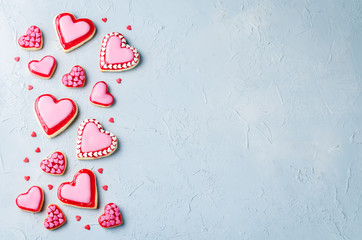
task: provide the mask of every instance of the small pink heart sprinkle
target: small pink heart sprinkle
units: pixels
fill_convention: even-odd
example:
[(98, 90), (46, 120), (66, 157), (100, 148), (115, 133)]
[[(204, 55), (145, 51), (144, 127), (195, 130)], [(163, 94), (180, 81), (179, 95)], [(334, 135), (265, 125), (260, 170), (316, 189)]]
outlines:
[(112, 123), (114, 123), (114, 118), (112, 116), (110, 119), (109, 117), (109, 122)]
[(24, 178), (27, 182), (28, 180), (29, 182), (30, 176), (24, 176)]
[(103, 168), (99, 168), (98, 171), (101, 175), (103, 172)]
[(34, 131), (31, 133), (31, 137), (36, 137), (37, 135)]
[(48, 189), (51, 190), (53, 189), (53, 185), (49, 184), (48, 185)]
[(29, 162), (29, 158), (27, 157), (25, 157), (23, 161), (23, 162), (28, 163)]
[(28, 90), (32, 90), (33, 88), (33, 86), (32, 85), (28, 85)]
[(88, 230), (90, 230), (90, 226), (89, 225), (85, 225), (84, 228)]
[(127, 30), (132, 30), (131, 25), (128, 25), (127, 28)]
[(122, 80), (121, 78), (117, 78), (116, 81), (119, 85), (120, 84)]
[(106, 192), (108, 188), (108, 187), (109, 186), (105, 185), (102, 187)]
[(102, 18), (103, 23), (104, 22), (107, 22), (107, 18)]
[(19, 63), (20, 57), (14, 57), (14, 59), (17, 63), (18, 61)]
[(37, 147), (35, 151), (36, 153), (40, 153), (41, 151), (39, 147)]
[(76, 218), (77, 221), (80, 221), (81, 220), (81, 216), (77, 215)]

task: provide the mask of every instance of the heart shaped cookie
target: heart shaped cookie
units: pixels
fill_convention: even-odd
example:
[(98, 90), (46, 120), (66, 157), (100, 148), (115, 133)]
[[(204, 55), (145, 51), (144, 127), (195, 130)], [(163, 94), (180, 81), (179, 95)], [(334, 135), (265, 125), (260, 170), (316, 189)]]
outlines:
[(76, 149), (76, 154), (78, 159), (95, 159), (105, 157), (110, 155), (117, 149), (118, 143), (116, 136), (109, 132), (104, 130), (100, 123), (94, 119), (85, 119), (80, 125), (78, 129), (78, 137)]
[(43, 129), (46, 135), (51, 138), (56, 136), (63, 131), (70, 125), (77, 115), (78, 111), (78, 108), (74, 101), (68, 98), (58, 100), (53, 96), (49, 94), (44, 94), (35, 99), (34, 110), (39, 122)]
[(106, 228), (111, 228), (116, 227), (120, 225), (122, 225), (123, 222), (121, 214), (119, 209), (116, 204), (112, 203), (110, 203), (106, 205), (104, 209), (104, 214), (103, 214), (98, 218), (98, 222), (101, 227)]
[(97, 106), (104, 107), (109, 107), (113, 104), (114, 100), (114, 99), (113, 95), (108, 92), (108, 88), (107, 84), (103, 81), (98, 81), (94, 86), (91, 93), (90, 98), (91, 103), (92, 103)]
[(58, 151), (57, 151), (53, 153), (47, 158), (42, 160), (40, 164), (41, 169), (46, 173), (54, 175), (63, 175), (65, 171), (67, 165), (67, 161), (66, 157), (62, 152)]
[(85, 18), (77, 19), (70, 13), (61, 13), (55, 17), (55, 27), (57, 34), (59, 40), (64, 52), (69, 52), (82, 45), (91, 39), (94, 35), (96, 30), (94, 24), (91, 20)]
[(75, 66), (74, 66), (70, 72), (70, 73), (65, 74), (62, 78), (62, 82), (64, 86), (72, 88), (76, 88), (83, 87), (85, 83), (85, 74), (84, 70), (81, 66), (77, 65)]
[(33, 186), (29, 188), (29, 189), (26, 193), (20, 194), (16, 199), (16, 204), (20, 209), (31, 212), (38, 212), (41, 210), (43, 203), (44, 199), (44, 195), (43, 191), (40, 187), (36, 186)]
[(22, 35), (18, 40), (18, 42), (19, 46), (27, 50), (38, 50), (42, 49), (43, 45), (43, 39), (41, 29), (36, 26), (32, 26), (30, 27), (29, 27), (26, 33), (26, 35)]
[(103, 38), (100, 53), (100, 70), (103, 71), (115, 71), (115, 72), (128, 70), (133, 68), (139, 64), (140, 58), (138, 51), (133, 47), (127, 44), (126, 45), (126, 40), (122, 34), (115, 32), (111, 32), (113, 33), (108, 34)]
[(68, 205), (83, 208), (97, 209), (98, 199), (96, 181), (95, 175), (91, 170), (87, 169), (82, 169), (74, 175), (72, 182), (65, 182), (60, 185), (58, 189), (57, 195), (59, 200), (63, 203)]
[(48, 216), (44, 221), (44, 227), (49, 230), (53, 230), (58, 228), (65, 224), (66, 220), (66, 218), (64, 214), (60, 208), (55, 204), (49, 204), (46, 211), (47, 211)]
[(33, 74), (39, 77), (44, 79), (48, 79), (51, 78), (55, 70), (56, 66), (56, 62), (55, 58), (49, 55), (44, 57), (39, 61), (37, 60), (33, 60), (29, 62), (28, 67), (29, 71)]

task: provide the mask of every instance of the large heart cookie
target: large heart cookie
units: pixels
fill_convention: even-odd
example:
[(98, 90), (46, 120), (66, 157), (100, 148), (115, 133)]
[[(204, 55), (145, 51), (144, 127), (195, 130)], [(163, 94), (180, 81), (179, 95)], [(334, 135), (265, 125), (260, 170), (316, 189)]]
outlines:
[(48, 204), (47, 211), (48, 216), (49, 217), (45, 218), (44, 223), (45, 228), (49, 230), (53, 230), (58, 228), (65, 224), (66, 220), (66, 218), (64, 214), (60, 208), (55, 204), (50, 204), (49, 206)]
[(104, 209), (104, 214), (103, 214), (98, 218), (98, 222), (101, 227), (106, 228), (111, 228), (116, 227), (123, 224), (121, 223), (123, 223), (121, 214), (119, 209), (116, 204), (112, 203), (110, 203), (106, 205)]
[(82, 45), (91, 39), (94, 35), (96, 30), (94, 24), (91, 20), (86, 18), (76, 19), (72, 14), (68, 13), (61, 13), (55, 17), (55, 27), (57, 34), (59, 40), (64, 52), (68, 52)]
[(92, 103), (97, 106), (104, 107), (109, 107), (113, 104), (114, 100), (114, 99), (113, 95), (108, 92), (108, 85), (103, 81), (98, 81), (94, 86), (91, 93), (90, 98), (91, 103)]
[(118, 143), (116, 136), (108, 131), (104, 130), (100, 123), (94, 119), (85, 119), (80, 125), (78, 129), (78, 137), (77, 141), (76, 154), (78, 159), (95, 159), (105, 157), (110, 155), (117, 149)]
[(70, 88), (76, 88), (83, 87), (85, 83), (85, 74), (84, 70), (81, 66), (77, 65), (75, 66), (74, 66), (70, 72), (64, 75), (63, 74), (62, 81), (63, 85)]
[(84, 208), (97, 209), (98, 200), (96, 183), (96, 179), (94, 174), (91, 170), (87, 169), (82, 169), (74, 175), (73, 181), (69, 182), (65, 182), (60, 185), (58, 189), (57, 196), (60, 201), (65, 204), (70, 205), (77, 207)]
[(41, 78), (47, 79), (51, 78), (55, 70), (56, 66), (56, 62), (55, 58), (49, 55), (44, 57), (39, 61), (37, 60), (33, 60), (29, 62), (28, 67), (29, 71), (33, 74)]
[(46, 173), (54, 175), (63, 175), (66, 168), (67, 162), (66, 157), (62, 152), (58, 151), (57, 151), (53, 153), (47, 158), (42, 160), (40, 164), (41, 169)]
[(75, 118), (77, 116), (78, 110), (77, 106), (73, 100), (66, 98), (58, 100), (53, 96), (49, 94), (45, 94), (38, 97), (35, 102), (34, 107), (35, 113), (37, 117), (39, 122), (43, 129), (46, 135), (51, 138), (56, 136), (67, 128)]
[(29, 188), (29, 189), (26, 193), (20, 194), (16, 199), (16, 203), (19, 208), (26, 211), (33, 212), (38, 212), (41, 210), (43, 203), (44, 199), (44, 195), (43, 191), (40, 187), (36, 186), (33, 186)]
[(42, 49), (43, 45), (43, 39), (41, 30), (36, 26), (32, 26), (30, 27), (29, 27), (26, 33), (26, 35), (22, 35), (18, 40), (18, 42), (19, 46), (27, 50), (38, 50)]
[(115, 32), (111, 32), (113, 33), (108, 34), (103, 38), (100, 53), (100, 71), (123, 71), (131, 69), (138, 65), (140, 58), (138, 51), (133, 47), (127, 44), (126, 45), (126, 40), (122, 34)]

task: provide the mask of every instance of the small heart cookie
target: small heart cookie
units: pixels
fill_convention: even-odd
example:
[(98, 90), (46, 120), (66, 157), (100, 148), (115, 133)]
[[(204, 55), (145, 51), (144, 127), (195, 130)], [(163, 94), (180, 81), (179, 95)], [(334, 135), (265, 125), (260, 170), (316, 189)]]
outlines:
[(21, 48), (28, 50), (38, 50), (42, 49), (43, 45), (43, 39), (41, 29), (36, 26), (32, 26), (30, 27), (29, 27), (26, 33), (26, 35), (22, 35), (18, 40), (18, 43)]
[(49, 230), (54, 230), (60, 227), (65, 224), (66, 220), (66, 218), (64, 214), (60, 208), (55, 204), (50, 204), (49, 206), (48, 204), (47, 211), (48, 216), (44, 221), (44, 227)]
[(103, 81), (98, 81), (94, 86), (91, 93), (90, 98), (91, 103), (92, 103), (97, 106), (104, 107), (109, 107), (113, 104), (114, 100), (114, 99), (113, 95), (108, 92), (108, 85)]
[(74, 66), (70, 72), (70, 73), (65, 74), (62, 78), (62, 82), (64, 86), (71, 88), (76, 88), (83, 87), (85, 83), (85, 78), (86, 78), (84, 70), (81, 66), (77, 65), (75, 66)]
[(72, 182), (65, 182), (60, 185), (58, 189), (57, 195), (59, 200), (63, 203), (69, 205), (81, 208), (85, 208), (96, 209), (98, 202), (98, 198), (96, 182), (95, 174), (91, 170), (87, 169), (82, 169), (74, 175)]
[(78, 108), (74, 101), (68, 98), (58, 100), (53, 96), (49, 94), (44, 94), (35, 99), (34, 109), (38, 120), (46, 135), (51, 138), (56, 136), (66, 129), (73, 121), (77, 115), (78, 111)]
[(126, 40), (122, 34), (115, 32), (111, 32), (113, 33), (108, 34), (103, 38), (100, 53), (100, 71), (112, 71), (116, 72), (128, 70), (133, 68), (139, 64), (140, 58), (138, 51), (133, 47), (127, 44), (126, 45)]
[(48, 79), (51, 78), (56, 68), (56, 62), (55, 58), (49, 55), (44, 57), (39, 61), (37, 60), (33, 60), (29, 62), (28, 67), (29, 71), (33, 74), (39, 77), (44, 79)]
[(98, 218), (98, 222), (101, 227), (106, 228), (111, 228), (116, 227), (123, 224), (123, 222), (121, 214), (119, 209), (116, 204), (112, 203), (110, 203), (106, 205), (104, 209), (104, 214), (103, 214)]
[(64, 52), (69, 52), (79, 47), (91, 39), (94, 35), (96, 30), (93, 22), (86, 18), (76, 19), (72, 14), (68, 13), (61, 13), (55, 17), (55, 27), (57, 34), (59, 40)]
[(67, 161), (66, 157), (62, 152), (58, 151), (57, 151), (53, 153), (47, 158), (42, 160), (40, 164), (41, 169), (46, 173), (53, 175), (63, 175), (65, 171), (67, 165)]
[(118, 143), (116, 136), (108, 131), (104, 130), (100, 123), (94, 119), (85, 119), (80, 125), (78, 129), (78, 137), (76, 149), (76, 155), (78, 159), (96, 159), (108, 156), (110, 155), (117, 149)]
[(21, 209), (25, 211), (34, 212), (38, 212), (41, 210), (44, 200), (44, 194), (42, 189), (38, 186), (33, 186), (29, 188), (29, 189), (26, 193), (20, 194), (16, 199), (16, 205)]

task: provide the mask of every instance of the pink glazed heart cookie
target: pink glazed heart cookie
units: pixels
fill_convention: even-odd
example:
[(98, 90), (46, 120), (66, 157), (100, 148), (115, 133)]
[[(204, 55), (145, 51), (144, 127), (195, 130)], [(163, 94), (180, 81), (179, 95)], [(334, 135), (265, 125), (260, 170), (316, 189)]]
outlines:
[(109, 156), (117, 149), (118, 143), (116, 136), (108, 131), (104, 130), (100, 123), (94, 119), (85, 119), (80, 125), (78, 129), (78, 136), (76, 150), (76, 155), (78, 159), (83, 160), (92, 159), (96, 159)]
[(77, 65), (73, 67), (70, 73), (65, 74), (62, 78), (62, 82), (64, 86), (71, 88), (76, 88), (83, 87), (85, 83), (85, 74), (84, 70), (81, 66)]
[(94, 86), (91, 93), (90, 98), (91, 103), (92, 103), (97, 106), (104, 107), (109, 107), (113, 104), (114, 100), (114, 99), (113, 95), (108, 92), (108, 85), (103, 81), (98, 81)]
[(16, 205), (21, 209), (25, 211), (34, 212), (38, 212), (41, 210), (44, 200), (44, 195), (43, 191), (40, 187), (36, 186), (33, 186), (29, 188), (29, 189), (26, 193), (20, 194), (16, 199)]
[(26, 33), (26, 35), (22, 35), (18, 40), (18, 43), (21, 48), (28, 50), (38, 50), (42, 49), (43, 45), (43, 39), (41, 30), (36, 26), (32, 26), (30, 27), (29, 27)]
[(48, 216), (44, 221), (44, 227), (49, 230), (54, 230), (60, 227), (65, 224), (66, 220), (66, 218), (64, 214), (60, 208), (55, 204), (49, 204), (46, 211), (47, 211)]
[(64, 52), (69, 52), (82, 45), (91, 39), (94, 35), (96, 30), (94, 24), (91, 20), (85, 18), (77, 19), (70, 13), (61, 13), (55, 17), (55, 27), (57, 34), (59, 40)]
[(69, 205), (81, 208), (85, 208), (96, 209), (98, 205), (98, 198), (96, 182), (95, 174), (91, 170), (87, 169), (83, 169), (78, 172), (74, 175), (73, 181), (69, 182), (65, 182), (60, 185), (58, 189), (57, 195), (59, 200), (63, 203)]
[(37, 60), (33, 60), (29, 62), (28, 67), (29, 71), (33, 74), (39, 77), (44, 79), (48, 79), (51, 78), (56, 68), (56, 62), (55, 58), (49, 55), (44, 57), (39, 61)]
[(56, 136), (66, 129), (70, 125), (77, 115), (78, 111), (78, 108), (74, 101), (68, 98), (58, 100), (53, 96), (49, 94), (43, 94), (36, 99), (34, 106), (35, 113), (40, 124), (44, 131), (47, 136), (51, 138)]
[(113, 33), (108, 34), (103, 38), (101, 47), (100, 56), (100, 71), (112, 71), (116, 72), (128, 70), (133, 68), (139, 64), (140, 58), (138, 51), (133, 47), (127, 44), (126, 45), (126, 40), (122, 34), (115, 32), (111, 32)]
[(67, 161), (66, 157), (62, 152), (58, 151), (57, 151), (53, 153), (47, 158), (42, 160), (40, 164), (41, 169), (46, 173), (53, 175), (63, 175), (65, 171), (67, 165)]
[(106, 205), (104, 209), (104, 214), (103, 214), (98, 218), (98, 222), (101, 227), (106, 228), (111, 228), (116, 227), (120, 225), (122, 225), (123, 222), (121, 214), (119, 209), (116, 204), (112, 203), (110, 203)]

